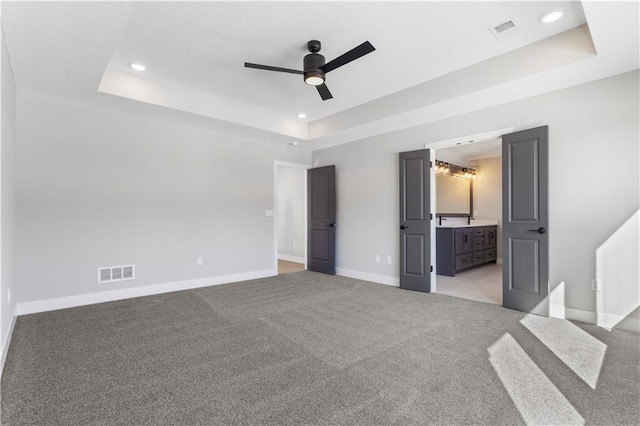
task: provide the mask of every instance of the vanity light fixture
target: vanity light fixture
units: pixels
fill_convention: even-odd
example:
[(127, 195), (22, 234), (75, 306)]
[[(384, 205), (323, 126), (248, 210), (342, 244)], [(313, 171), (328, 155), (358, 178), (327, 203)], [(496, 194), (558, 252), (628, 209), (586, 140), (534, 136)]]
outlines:
[(146, 70), (146, 66), (144, 64), (137, 62), (129, 62), (128, 65), (131, 68), (137, 71), (144, 71)]
[[(453, 179), (465, 179), (472, 180), (477, 178), (477, 172), (475, 168), (462, 167), (457, 165), (438, 160), (436, 160), (435, 171), (436, 176), (449, 176)], [(452, 167), (454, 171), (452, 174)]]
[(560, 19), (563, 15), (564, 14), (562, 9), (552, 9), (542, 14), (538, 19), (539, 22), (545, 24), (551, 23), (556, 21)]
[(436, 160), (436, 165), (435, 172), (437, 176), (443, 176), (450, 175), (450, 168), (449, 163), (447, 163), (442, 161)]
[(471, 180), (476, 178), (477, 174), (476, 170), (472, 168), (463, 168), (463, 175), (462, 177), (466, 179), (471, 179)]

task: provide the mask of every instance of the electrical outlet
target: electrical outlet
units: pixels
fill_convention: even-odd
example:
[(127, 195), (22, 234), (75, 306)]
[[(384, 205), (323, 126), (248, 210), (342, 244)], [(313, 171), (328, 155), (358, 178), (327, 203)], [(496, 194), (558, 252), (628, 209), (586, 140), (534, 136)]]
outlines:
[(387, 256), (387, 264), (392, 264), (392, 260), (391, 256)]
[(11, 293), (10, 289), (7, 289), (7, 303), (10, 303), (11, 301)]
[(292, 244), (293, 248), (296, 248), (296, 242), (293, 242)]
[(380, 263), (380, 256), (378, 255), (376, 255), (375, 258), (376, 263)]
[(602, 290), (602, 284), (601, 280), (597, 279), (592, 279), (591, 282), (591, 290), (597, 292), (603, 291)]
[(197, 260), (197, 264), (198, 266), (202, 266), (203, 264), (203, 259), (202, 257), (198, 257)]

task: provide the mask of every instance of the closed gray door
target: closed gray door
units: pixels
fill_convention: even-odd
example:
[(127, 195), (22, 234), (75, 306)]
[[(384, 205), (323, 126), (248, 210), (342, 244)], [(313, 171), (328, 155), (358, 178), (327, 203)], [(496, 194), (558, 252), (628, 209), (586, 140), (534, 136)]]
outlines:
[(335, 168), (334, 165), (307, 170), (307, 178), (308, 192), (308, 231), (307, 270), (334, 275), (335, 271), (336, 216)]
[(430, 270), (430, 156), (429, 150), (418, 150), (399, 154), (400, 184), (400, 204), (399, 208), (400, 216), (400, 260), (400, 288), (431, 293)]
[(548, 282), (548, 125), (506, 135), (502, 137), (503, 168), (503, 307), (545, 316), (549, 316)]

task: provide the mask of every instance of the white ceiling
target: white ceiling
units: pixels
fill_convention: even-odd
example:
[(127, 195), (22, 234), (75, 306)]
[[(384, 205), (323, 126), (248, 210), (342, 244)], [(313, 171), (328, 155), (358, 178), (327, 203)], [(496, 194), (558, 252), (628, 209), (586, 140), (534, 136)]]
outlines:
[[(495, 2), (262, 2), (2, 2), (2, 22), (18, 88), (32, 90), (85, 102), (140, 110), (184, 120), (192, 113), (212, 127), (283, 143), (298, 140), (302, 147), (318, 149), (569, 86), (638, 68), (638, 2)], [(320, 39), (327, 62), (368, 39), (378, 50), (328, 74), (327, 83), (335, 99), (322, 101), (314, 88), (304, 84), (301, 76), (243, 68), (244, 61), (300, 69), (309, 39)], [(487, 28), (515, 19), (521, 30), (499, 42)], [(554, 24), (541, 24), (536, 20), (543, 11), (562, 7), (566, 15)], [(138, 73), (127, 67), (129, 61), (143, 61), (149, 69)], [(308, 115), (303, 121), (295, 116), (301, 111)]]

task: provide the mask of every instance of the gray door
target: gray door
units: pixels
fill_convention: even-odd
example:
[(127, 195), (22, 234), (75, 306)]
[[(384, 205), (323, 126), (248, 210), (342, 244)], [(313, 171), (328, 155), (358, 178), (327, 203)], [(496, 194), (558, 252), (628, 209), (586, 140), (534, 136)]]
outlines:
[(430, 174), (430, 154), (428, 149), (420, 150), (400, 153), (399, 158), (400, 182), (400, 222), (400, 260), (400, 288), (431, 293), (430, 270)]
[(506, 135), (502, 137), (503, 168), (503, 307), (545, 316), (549, 316), (548, 282), (548, 125)]
[(308, 233), (307, 270), (334, 275), (335, 271), (336, 198), (335, 187), (335, 165), (311, 169), (307, 170), (308, 200)]

